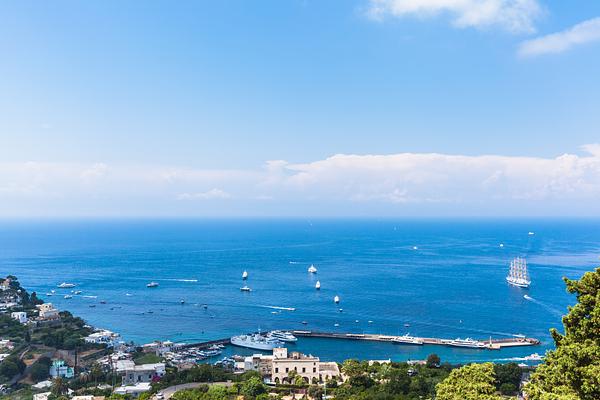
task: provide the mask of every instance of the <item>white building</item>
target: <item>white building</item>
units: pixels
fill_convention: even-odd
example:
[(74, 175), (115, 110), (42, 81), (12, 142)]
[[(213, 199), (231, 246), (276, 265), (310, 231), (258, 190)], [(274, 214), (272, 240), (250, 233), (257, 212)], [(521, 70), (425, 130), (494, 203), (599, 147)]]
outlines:
[(26, 312), (12, 312), (10, 317), (18, 321), (22, 324), (24, 324), (28, 321)]
[(276, 383), (290, 383), (290, 373), (293, 372), (301, 377), (305, 382), (310, 383), (314, 381), (320, 381), (319, 368), (320, 359), (319, 358), (297, 352), (292, 352), (289, 356), (286, 348), (275, 348), (273, 351), (272, 376), (272, 381)]
[(100, 344), (104, 344), (110, 347), (117, 347), (122, 341), (120, 335), (116, 333), (112, 332), (108, 330), (98, 330), (85, 338), (86, 343)]
[(50, 368), (49, 373), (51, 377), (56, 378), (60, 377), (63, 378), (74, 378), (74, 368), (69, 366), (62, 360), (54, 360)]
[(59, 311), (55, 308), (53, 307), (52, 303), (45, 303), (43, 304), (35, 306), (38, 308), (39, 312), (39, 318), (43, 320), (50, 320), (57, 319), (61, 316), (59, 316)]
[(164, 363), (158, 363), (154, 364), (148, 364), (128, 366), (122, 373), (123, 375), (123, 386), (134, 385), (140, 383), (148, 383), (153, 381), (159, 379), (165, 375), (166, 371)]
[(151, 390), (151, 385), (148, 381), (132, 385), (124, 385), (116, 388), (114, 391), (115, 394), (126, 395), (130, 395), (134, 397), (138, 397), (142, 393), (147, 392)]

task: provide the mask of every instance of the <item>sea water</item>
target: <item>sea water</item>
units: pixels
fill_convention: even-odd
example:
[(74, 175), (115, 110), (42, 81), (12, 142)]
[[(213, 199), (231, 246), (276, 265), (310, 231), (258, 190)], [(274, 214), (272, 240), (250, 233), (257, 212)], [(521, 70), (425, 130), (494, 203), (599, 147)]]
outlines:
[[(63, 310), (69, 310), (93, 325), (119, 332), (125, 340), (141, 343), (157, 340), (196, 342), (260, 330), (293, 329), (449, 338), (506, 338), (519, 334), (541, 339), (541, 346), (505, 349), (497, 351), (307, 338), (289, 346), (327, 360), (342, 360), (347, 358), (404, 360), (424, 358), (433, 351), (449, 362), (508, 360), (553, 348), (549, 328), (561, 328), (561, 316), (576, 298), (566, 293), (562, 277), (576, 278), (599, 265), (600, 225), (598, 220), (570, 219), (217, 219), (91, 220), (4, 220), (0, 225), (0, 274), (16, 274), (24, 287)], [(529, 290), (510, 286), (505, 281), (511, 259), (517, 256), (527, 257), (532, 284)], [(76, 289), (58, 289), (60, 282), (76, 283)], [(249, 354), (253, 351), (235, 348), (227, 353)], [(306, 272), (311, 263), (318, 268), (316, 275)], [(67, 300), (63, 298), (73, 290), (83, 291)], [(253, 290), (248, 293), (239, 290), (245, 283)], [(145, 287), (151, 280), (160, 284), (155, 288)], [(249, 273), (248, 281), (241, 281), (244, 269)], [(314, 290), (317, 279), (321, 282), (321, 291)], [(342, 300), (336, 305), (332, 299), (337, 295)]]

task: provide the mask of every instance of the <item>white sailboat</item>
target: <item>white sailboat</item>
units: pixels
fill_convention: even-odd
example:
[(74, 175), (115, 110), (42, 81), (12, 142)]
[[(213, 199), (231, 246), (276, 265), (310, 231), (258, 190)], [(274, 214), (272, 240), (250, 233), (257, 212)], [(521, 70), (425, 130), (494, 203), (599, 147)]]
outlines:
[(510, 267), (509, 273), (506, 279), (509, 284), (519, 287), (526, 288), (530, 287), (531, 281), (528, 272), (526, 260), (522, 258), (518, 257), (511, 262)]
[(336, 295), (334, 298), (334, 301), (337, 305), (340, 301), (340, 300), (339, 296)]
[(315, 288), (316, 290), (320, 290), (321, 286), (321, 285), (320, 281), (317, 281), (315, 285)]
[(308, 272), (311, 273), (317, 273), (317, 269), (312, 263), (311, 265), (308, 269)]
[(248, 277), (248, 273), (247, 271), (243, 271), (242, 278), (244, 280), (246, 280)]

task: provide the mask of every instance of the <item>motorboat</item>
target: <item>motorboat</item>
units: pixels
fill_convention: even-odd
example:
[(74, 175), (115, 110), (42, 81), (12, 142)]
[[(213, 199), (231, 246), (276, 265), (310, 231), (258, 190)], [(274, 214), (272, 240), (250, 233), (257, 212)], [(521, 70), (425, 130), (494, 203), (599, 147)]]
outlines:
[(295, 342), (298, 340), (291, 332), (276, 330), (274, 331), (269, 332), (267, 336), (283, 342)]
[(76, 285), (72, 283), (68, 283), (64, 282), (56, 286), (59, 288), (72, 288), (76, 287)]
[(159, 286), (160, 285), (156, 282), (151, 282), (146, 285), (147, 288), (154, 288)]

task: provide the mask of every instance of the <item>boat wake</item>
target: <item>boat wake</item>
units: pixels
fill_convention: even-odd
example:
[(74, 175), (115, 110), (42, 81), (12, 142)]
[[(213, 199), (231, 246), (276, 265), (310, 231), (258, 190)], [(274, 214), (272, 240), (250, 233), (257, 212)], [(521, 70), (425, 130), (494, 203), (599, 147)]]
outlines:
[(524, 295), (523, 298), (534, 303), (540, 306), (550, 312), (556, 315), (561, 316), (563, 315), (563, 312), (546, 304), (527, 295)]
[(260, 305), (259, 307), (267, 308), (271, 309), (280, 310), (291, 311), (295, 311), (296, 309), (297, 308), (289, 307), (272, 306), (264, 305)]
[(183, 282), (198, 282), (198, 279), (173, 279), (174, 281)]
[(85, 295), (83, 296), (82, 297), (82, 298), (95, 299), (97, 298), (97, 296)]

